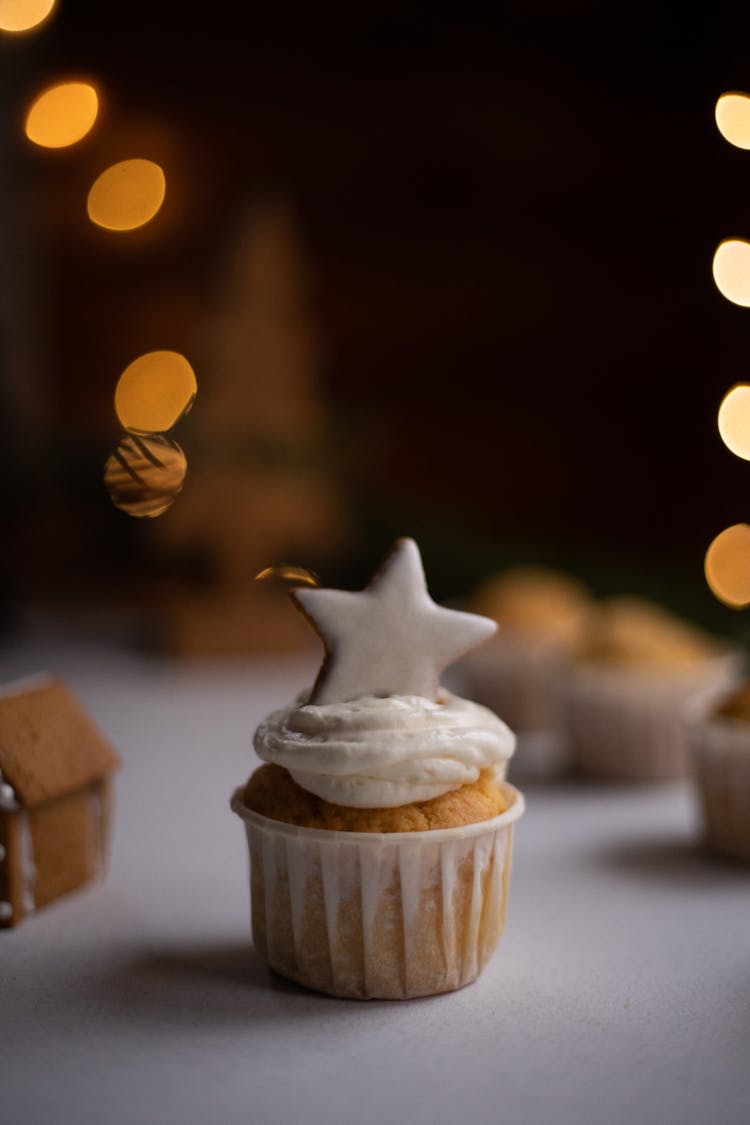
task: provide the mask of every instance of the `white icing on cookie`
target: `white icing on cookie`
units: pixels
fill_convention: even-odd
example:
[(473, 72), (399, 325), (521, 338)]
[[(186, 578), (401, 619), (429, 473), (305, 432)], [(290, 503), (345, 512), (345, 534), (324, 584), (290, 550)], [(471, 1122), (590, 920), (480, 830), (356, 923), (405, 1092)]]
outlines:
[(272, 713), (257, 729), (254, 744), (260, 758), (287, 768), (296, 782), (308, 791), (332, 803), (358, 808), (395, 807), (412, 802), (430, 799), (477, 780), (482, 770), (493, 769), (500, 779), (515, 746), (515, 736), (503, 722), (488, 709), (441, 690), (438, 702), (414, 695), (395, 695), (385, 699), (369, 696), (352, 701), (322, 705), (300, 702)]
[[(18, 851), (21, 880), (21, 907), (27, 915), (35, 910), (35, 900), (36, 868), (34, 858), (33, 842), (27, 813), (19, 804), (15, 790), (3, 777), (0, 770), (0, 810), (16, 813), (17, 820), (19, 847)], [(5, 858), (5, 849), (1, 850), (0, 860)], [(8, 920), (11, 915), (7, 915), (4, 920)], [(0, 921), (3, 916), (0, 910)]]
[(21, 878), (21, 903), (24, 913), (28, 915), (34, 912), (36, 905), (35, 900), (36, 878), (37, 871), (35, 861), (33, 840), (28, 815), (25, 810), (18, 811), (19, 866)]
[(440, 671), (496, 632), (497, 624), (489, 618), (439, 607), (429, 596), (419, 550), (413, 538), (400, 539), (368, 587), (358, 593), (320, 588), (297, 589), (291, 595), (322, 637), (327, 655), (313, 691), (313, 702), (321, 704), (344, 702), (367, 696), (420, 696), (435, 700)]
[(5, 780), (0, 770), (0, 810), (7, 811), (15, 811), (19, 806), (14, 788)]
[(94, 784), (89, 789), (89, 831), (90, 835), (88, 853), (90, 872), (92, 878), (102, 879), (105, 873), (105, 855), (106, 851), (104, 803), (100, 784)]

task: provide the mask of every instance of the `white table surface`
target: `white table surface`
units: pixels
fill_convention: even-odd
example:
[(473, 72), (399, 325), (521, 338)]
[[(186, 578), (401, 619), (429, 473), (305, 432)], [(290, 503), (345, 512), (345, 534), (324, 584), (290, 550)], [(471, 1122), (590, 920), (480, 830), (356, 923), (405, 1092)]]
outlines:
[(574, 785), (526, 788), (528, 810), (518, 826), (507, 929), (499, 950), (477, 983), (460, 992), (414, 1002), (361, 1002), (332, 999), (302, 990), (270, 974), (250, 947), (246, 848), (242, 826), (228, 808), (229, 793), (255, 765), (249, 738), (258, 719), (308, 683), (315, 659), (175, 665), (71, 638), (17, 643), (0, 651), (0, 679), (45, 669), (65, 678), (121, 753), (112, 859), (106, 882), (51, 905), (14, 931), (0, 932), (0, 1121), (25, 1125), (170, 1125), (285, 1125), (495, 1123), (664, 1123), (729, 1125), (750, 1122), (750, 868), (711, 858), (696, 847), (696, 813), (688, 784), (627, 789)]

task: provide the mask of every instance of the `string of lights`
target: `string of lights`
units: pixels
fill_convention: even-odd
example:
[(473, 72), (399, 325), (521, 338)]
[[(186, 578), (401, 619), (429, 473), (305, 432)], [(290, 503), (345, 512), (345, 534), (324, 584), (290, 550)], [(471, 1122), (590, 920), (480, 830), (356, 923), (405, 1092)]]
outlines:
[[(115, 412), (124, 432), (105, 463), (104, 484), (115, 507), (133, 516), (151, 518), (166, 512), (182, 489), (187, 469), (185, 453), (169, 433), (192, 407), (198, 389), (194, 370), (183, 354), (163, 349), (139, 356), (120, 374), (115, 393)], [(167, 183), (163, 168), (155, 160), (133, 157), (110, 164), (93, 180), (86, 198), (86, 212), (92, 224), (104, 231), (121, 233), (135, 231), (156, 218), (165, 200)], [(91, 133), (100, 118), (100, 98), (96, 85), (87, 80), (65, 78), (53, 81), (36, 95), (26, 111), (23, 130), (27, 139), (40, 149), (58, 150), (76, 145)], [(43, 29), (54, 14), (57, 0), (0, 0), (0, 30), (15, 35)]]
[[(750, 605), (750, 524), (738, 523), (720, 532), (709, 545), (704, 562), (705, 577), (714, 596), (730, 608), (741, 609)], [(750, 241), (729, 237), (721, 242), (715, 252), (712, 266), (713, 278), (717, 288), (725, 299), (743, 308), (750, 308)], [(732, 453), (745, 460), (750, 460), (750, 385), (742, 383), (731, 388), (722, 399), (718, 413), (718, 429), (723, 442)], [(715, 120), (720, 133), (730, 144), (739, 149), (750, 150), (750, 96), (741, 92), (729, 92), (720, 95), (715, 108)]]

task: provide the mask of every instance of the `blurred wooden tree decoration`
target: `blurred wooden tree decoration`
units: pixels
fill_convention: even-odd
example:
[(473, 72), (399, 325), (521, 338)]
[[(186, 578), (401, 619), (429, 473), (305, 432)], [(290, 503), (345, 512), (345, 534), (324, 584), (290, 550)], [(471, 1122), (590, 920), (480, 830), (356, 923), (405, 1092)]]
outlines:
[(278, 584), (255, 582), (255, 575), (266, 567), (286, 563), (314, 566), (344, 545), (346, 533), (345, 507), (331, 464), (326, 411), (320, 383), (322, 347), (311, 310), (309, 271), (292, 211), (283, 201), (271, 200), (248, 205), (231, 234), (211, 307), (194, 350), (201, 377), (201, 409), (190, 415), (183, 427), (191, 450), (189, 478), (179, 503), (153, 528), (161, 548), (168, 556), (173, 577), (178, 559), (197, 561), (201, 582), (170, 584), (159, 608), (163, 642), (174, 651), (188, 653), (287, 649), (309, 643), (298, 614), (290, 613), (286, 592)]

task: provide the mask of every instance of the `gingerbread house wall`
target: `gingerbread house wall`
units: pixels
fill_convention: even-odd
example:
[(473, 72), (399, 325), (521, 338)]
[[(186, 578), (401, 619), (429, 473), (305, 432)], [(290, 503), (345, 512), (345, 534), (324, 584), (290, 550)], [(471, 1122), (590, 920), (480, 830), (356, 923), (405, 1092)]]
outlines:
[(110, 782), (105, 779), (45, 803), (31, 810), (20, 808), (0, 810), (0, 926), (15, 926), (35, 910), (103, 875), (106, 866), (110, 833), (112, 804)]

